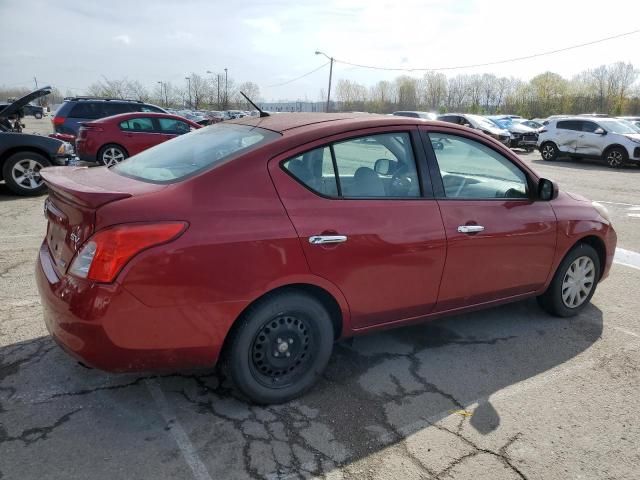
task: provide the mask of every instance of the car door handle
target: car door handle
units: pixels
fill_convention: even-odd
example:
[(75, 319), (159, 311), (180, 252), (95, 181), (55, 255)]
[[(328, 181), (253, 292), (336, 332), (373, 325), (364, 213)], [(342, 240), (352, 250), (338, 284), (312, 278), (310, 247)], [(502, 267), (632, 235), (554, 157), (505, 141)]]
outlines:
[(315, 245), (329, 244), (340, 243), (346, 242), (348, 237), (345, 235), (313, 235), (315, 236), (310, 236), (308, 240), (310, 244)]
[(460, 225), (462, 226), (458, 226), (457, 230), (459, 233), (463, 233), (468, 234), (481, 232), (485, 230), (485, 227), (480, 225)]

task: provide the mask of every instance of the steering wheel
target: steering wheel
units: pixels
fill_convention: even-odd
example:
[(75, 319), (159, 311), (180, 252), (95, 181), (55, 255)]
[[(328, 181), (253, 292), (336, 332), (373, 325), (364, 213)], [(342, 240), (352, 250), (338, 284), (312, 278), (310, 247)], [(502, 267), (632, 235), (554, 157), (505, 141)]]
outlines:
[(393, 196), (407, 196), (414, 185), (417, 185), (417, 177), (414, 173), (410, 173), (408, 166), (405, 164), (401, 164), (393, 173), (390, 185), (390, 189)]

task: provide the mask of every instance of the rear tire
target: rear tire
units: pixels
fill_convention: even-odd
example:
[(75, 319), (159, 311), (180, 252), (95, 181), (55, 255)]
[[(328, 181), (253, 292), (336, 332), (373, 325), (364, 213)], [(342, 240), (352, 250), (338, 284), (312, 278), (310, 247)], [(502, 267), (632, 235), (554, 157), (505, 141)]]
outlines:
[(325, 369), (332, 351), (334, 338), (333, 326), (329, 313), (316, 298), (303, 292), (291, 290), (266, 296), (248, 309), (239, 321), (241, 322), (235, 330), (225, 353), (224, 369), (237, 389), (252, 402), (258, 404), (274, 404), (286, 402), (301, 395), (315, 383)]
[(610, 149), (606, 150), (603, 156), (605, 161), (610, 168), (620, 168), (625, 165), (628, 159), (627, 151), (623, 148), (615, 147)]
[(588, 244), (580, 243), (568, 253), (560, 264), (547, 290), (537, 298), (538, 302), (543, 309), (554, 316), (569, 317), (577, 315), (590, 301), (596, 289), (600, 274), (600, 259), (595, 249)]
[(110, 167), (119, 163), (129, 157), (128, 152), (121, 146), (117, 144), (107, 144), (100, 149), (97, 157), (100, 164), (105, 166)]
[(12, 155), (5, 161), (2, 169), (3, 177), (7, 186), (13, 193), (23, 196), (36, 196), (41, 194), (46, 191), (47, 187), (40, 175), (40, 169), (51, 166), (51, 162), (47, 158), (40, 154), (26, 151), (28, 152), (19, 152)]
[(43, 118), (43, 114), (39, 113), (37, 113), (34, 115), (36, 119), (41, 119)]
[(559, 153), (558, 148), (553, 142), (546, 142), (541, 145), (540, 150), (541, 155), (543, 160), (548, 161), (553, 161), (557, 159)]

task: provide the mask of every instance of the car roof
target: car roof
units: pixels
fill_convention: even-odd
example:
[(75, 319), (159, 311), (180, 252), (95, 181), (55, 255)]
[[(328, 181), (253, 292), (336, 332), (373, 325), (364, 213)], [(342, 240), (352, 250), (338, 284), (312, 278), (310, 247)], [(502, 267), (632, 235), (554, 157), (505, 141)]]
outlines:
[(168, 113), (154, 112), (127, 112), (123, 113), (84, 122), (85, 123), (105, 123), (113, 121), (121, 121), (133, 118), (145, 117), (146, 118), (166, 118), (180, 120), (190, 120), (182, 116)]
[(361, 128), (407, 124), (414, 125), (424, 125), (426, 120), (416, 118), (364, 113), (284, 113), (265, 117), (246, 117), (225, 122), (235, 124), (254, 126), (274, 131), (282, 134), (286, 132), (298, 129), (313, 130), (325, 127), (333, 127), (338, 126), (354, 128)]

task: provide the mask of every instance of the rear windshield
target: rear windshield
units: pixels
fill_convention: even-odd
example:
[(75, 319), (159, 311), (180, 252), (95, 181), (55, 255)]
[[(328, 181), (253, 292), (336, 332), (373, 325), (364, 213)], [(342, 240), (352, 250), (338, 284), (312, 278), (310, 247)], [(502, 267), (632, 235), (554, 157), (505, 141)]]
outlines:
[(218, 123), (212, 126), (196, 130), (190, 133), (183, 135), (144, 151), (112, 167), (113, 171), (128, 177), (154, 183), (172, 183), (252, 150), (279, 137), (278, 133), (252, 126), (233, 124)]

